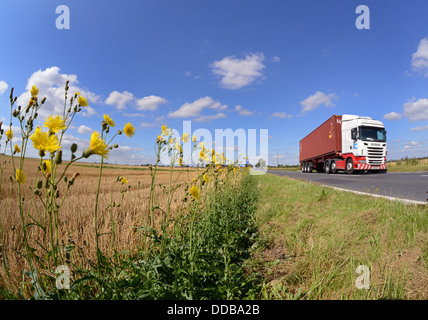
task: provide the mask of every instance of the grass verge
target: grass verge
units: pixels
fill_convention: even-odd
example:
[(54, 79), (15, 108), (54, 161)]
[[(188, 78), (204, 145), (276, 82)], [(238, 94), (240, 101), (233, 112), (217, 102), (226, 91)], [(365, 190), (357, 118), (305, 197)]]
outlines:
[[(257, 220), (260, 231), (260, 241), (255, 254), (254, 267), (264, 275), (266, 285), (263, 291), (263, 299), (428, 299), (428, 208), (364, 196), (359, 196), (330, 189), (306, 182), (267, 174), (256, 178), (260, 189), (260, 199)], [(357, 289), (356, 283), (359, 276), (356, 272), (359, 265), (365, 265), (370, 269), (369, 289)]]

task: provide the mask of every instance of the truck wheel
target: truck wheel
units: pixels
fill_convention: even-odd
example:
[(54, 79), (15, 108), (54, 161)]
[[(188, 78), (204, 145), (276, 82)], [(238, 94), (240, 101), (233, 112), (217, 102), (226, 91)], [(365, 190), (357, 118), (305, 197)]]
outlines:
[(330, 162), (329, 160), (326, 160), (325, 165), (325, 172), (326, 174), (330, 174), (331, 173), (331, 169)]
[(351, 174), (355, 173), (354, 172), (354, 167), (352, 158), (348, 158), (347, 162), (346, 163), (346, 173)]
[(306, 163), (303, 163), (302, 166), (301, 172), (304, 173), (306, 172)]
[(336, 174), (338, 170), (337, 171), (337, 166), (335, 161), (333, 160), (332, 159), (330, 166), (330, 171), (332, 174)]
[(312, 163), (309, 162), (307, 166), (307, 171), (308, 173), (312, 173), (313, 169), (313, 167)]

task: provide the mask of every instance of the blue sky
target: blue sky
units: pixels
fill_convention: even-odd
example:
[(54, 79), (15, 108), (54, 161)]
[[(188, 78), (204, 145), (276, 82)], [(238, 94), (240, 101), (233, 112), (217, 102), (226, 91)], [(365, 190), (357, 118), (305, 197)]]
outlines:
[[(122, 136), (116, 141), (121, 147), (108, 161), (119, 163), (139, 164), (153, 161), (153, 145), (163, 123), (182, 132), (183, 121), (192, 120), (192, 129), (205, 128), (214, 133), (214, 129), (269, 129), (269, 163), (276, 164), (277, 149), (281, 164), (296, 164), (298, 160), (298, 141), (333, 114), (359, 114), (383, 121), (387, 129), (389, 146), (388, 158), (395, 159), (407, 156), (428, 156), (428, 21), (426, 17), (427, 1), (396, 1), (392, 0), (360, 1), (327, 0), (323, 1), (186, 0), (114, 1), (28, 1), (19, 0), (0, 3), (0, 121), (9, 119), (9, 91), (14, 86), (16, 95), (24, 101), (28, 88), (35, 84), (48, 99), (47, 113), (60, 107), (61, 90), (66, 79), (72, 81), (72, 89), (78, 90), (90, 100), (90, 109), (75, 119), (74, 126), (67, 133), (68, 142), (75, 141), (84, 146), (93, 130), (99, 130), (103, 114), (109, 114), (121, 128), (129, 120), (137, 129), (132, 140)], [(370, 30), (356, 29), (357, 7), (362, 3), (370, 8)], [(67, 5), (70, 11), (70, 29), (57, 30), (55, 23), (59, 15), (55, 11), (58, 5)]]

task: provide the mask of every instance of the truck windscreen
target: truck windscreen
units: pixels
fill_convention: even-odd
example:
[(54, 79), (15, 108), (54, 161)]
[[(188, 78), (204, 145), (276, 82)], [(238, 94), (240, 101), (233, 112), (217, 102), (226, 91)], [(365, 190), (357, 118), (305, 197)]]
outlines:
[(368, 141), (385, 142), (386, 140), (386, 131), (384, 128), (370, 127), (363, 126), (359, 128), (359, 133), (360, 139), (364, 141)]

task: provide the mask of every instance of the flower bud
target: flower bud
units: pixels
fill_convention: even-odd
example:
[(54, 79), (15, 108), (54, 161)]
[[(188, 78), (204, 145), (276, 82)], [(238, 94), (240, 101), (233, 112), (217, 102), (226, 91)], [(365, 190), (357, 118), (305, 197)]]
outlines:
[(76, 152), (78, 147), (76, 143), (73, 143), (70, 148), (71, 152), (74, 153)]
[(38, 180), (37, 183), (37, 189), (41, 189), (43, 186), (43, 182), (40, 180)]
[(61, 164), (62, 162), (62, 150), (58, 150), (55, 157), (55, 163), (57, 164)]
[(39, 153), (39, 155), (42, 159), (45, 155), (45, 151), (44, 150), (40, 150)]

